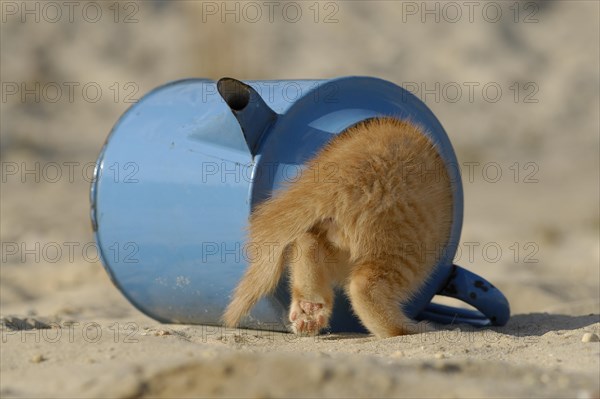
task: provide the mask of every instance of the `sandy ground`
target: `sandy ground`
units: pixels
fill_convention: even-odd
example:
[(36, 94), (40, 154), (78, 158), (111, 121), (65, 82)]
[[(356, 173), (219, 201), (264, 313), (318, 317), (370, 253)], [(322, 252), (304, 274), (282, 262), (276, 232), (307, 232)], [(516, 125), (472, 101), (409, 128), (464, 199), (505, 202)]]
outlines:
[[(2, 176), (0, 196), (2, 256), (0, 271), (0, 397), (238, 397), (600, 397), (600, 342), (581, 342), (590, 333), (600, 335), (599, 152), (600, 114), (599, 9), (597, 2), (522, 2), (517, 23), (510, 2), (502, 3), (503, 18), (493, 24), (475, 13), (473, 23), (465, 15), (456, 23), (426, 19), (408, 12), (407, 2), (378, 2), (375, 7), (364, 2), (322, 3), (317, 24), (305, 3), (303, 18), (295, 24), (276, 16), (275, 21), (228, 21), (206, 14), (201, 2), (137, 3), (138, 8), (122, 8), (116, 23), (109, 3), (102, 3), (105, 18), (94, 24), (75, 14), (73, 23), (29, 19), (24, 22), (3, 4), (0, 63), (3, 92), (0, 117)], [(488, 278), (510, 298), (513, 316), (507, 327), (484, 329), (450, 325), (428, 334), (379, 340), (367, 335), (340, 334), (304, 337), (261, 331), (227, 330), (208, 326), (162, 325), (135, 310), (113, 286), (93, 254), (82, 251), (93, 239), (89, 223), (87, 164), (93, 162), (111, 126), (128, 106), (125, 96), (133, 86), (136, 98), (163, 82), (189, 76), (210, 77), (232, 76), (245, 79), (318, 78), (351, 74), (379, 76), (405, 86), (429, 88), (454, 82), (466, 90), (457, 102), (438, 90), (440, 99), (418, 93), (444, 124), (463, 166), (475, 162), (473, 174), (464, 173), (465, 216), (459, 264)], [(33, 95), (7, 94), (14, 87), (55, 82), (98, 83), (104, 95), (94, 103), (77, 89), (71, 102), (66, 95), (53, 103), (51, 91), (41, 92), (39, 102)], [(499, 84), (504, 95), (494, 103), (477, 91), (470, 101), (465, 83)], [(61, 164), (63, 175), (55, 181), (41, 172), (23, 176), (22, 169)], [(499, 180), (482, 172), (491, 163), (503, 171)], [(503, 250), (499, 258), (481, 250), (489, 243)], [(127, 24), (122, 19), (134, 10), (138, 22)], [(76, 162), (72, 180), (64, 162)], [(336, 23), (320, 23), (334, 10)], [(57, 246), (63, 251), (58, 258), (50, 250)], [(530, 13), (537, 22), (523, 22)], [(466, 243), (476, 243), (472, 255)], [(18, 167), (14, 176), (5, 168)], [(520, 93), (510, 87), (517, 81)], [(73, 257), (66, 245), (74, 245)]]

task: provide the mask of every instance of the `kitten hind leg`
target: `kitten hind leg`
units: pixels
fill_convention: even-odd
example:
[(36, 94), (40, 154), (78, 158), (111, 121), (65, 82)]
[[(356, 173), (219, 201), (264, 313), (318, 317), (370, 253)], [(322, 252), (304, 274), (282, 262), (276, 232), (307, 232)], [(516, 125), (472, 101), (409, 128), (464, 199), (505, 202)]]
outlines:
[(316, 334), (328, 325), (333, 305), (333, 289), (326, 262), (327, 252), (326, 242), (323, 237), (313, 233), (307, 233), (297, 239), (289, 259), (289, 263), (291, 274), (291, 284), (292, 300), (289, 314), (289, 318), (293, 332), (297, 334)]
[(408, 299), (410, 291), (410, 283), (415, 284), (409, 276), (402, 276), (400, 272), (390, 268), (390, 262), (373, 261), (359, 263), (355, 266), (346, 289), (354, 310), (357, 315), (368, 330), (380, 338), (423, 332), (430, 330), (426, 324), (415, 322), (404, 315), (401, 308), (401, 302)]

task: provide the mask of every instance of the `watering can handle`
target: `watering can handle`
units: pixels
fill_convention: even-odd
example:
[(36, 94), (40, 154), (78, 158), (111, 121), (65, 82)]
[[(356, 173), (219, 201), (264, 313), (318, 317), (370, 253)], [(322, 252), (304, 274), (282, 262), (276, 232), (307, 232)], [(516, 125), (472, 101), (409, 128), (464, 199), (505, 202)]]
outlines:
[(501, 291), (481, 277), (457, 265), (452, 265), (453, 270), (445, 285), (436, 294), (458, 299), (476, 308), (477, 310), (462, 309), (439, 304), (431, 303), (419, 314), (418, 319), (425, 319), (444, 324), (455, 324), (466, 323), (481, 326), (501, 326), (506, 324), (510, 316), (510, 310), (508, 301)]

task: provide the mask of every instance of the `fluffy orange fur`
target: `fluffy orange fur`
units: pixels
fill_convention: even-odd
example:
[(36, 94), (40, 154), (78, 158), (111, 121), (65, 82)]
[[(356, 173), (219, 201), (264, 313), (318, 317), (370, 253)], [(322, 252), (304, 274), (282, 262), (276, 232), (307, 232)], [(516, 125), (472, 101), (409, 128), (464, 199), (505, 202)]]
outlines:
[(414, 323), (403, 314), (401, 305), (417, 293), (430, 274), (448, 240), (452, 221), (452, 191), (448, 174), (436, 148), (419, 127), (409, 122), (387, 117), (371, 119), (348, 129), (336, 137), (308, 163), (307, 168), (298, 180), (289, 184), (257, 207), (250, 219), (248, 242), (256, 252), (223, 317), (224, 323), (232, 328), (263, 297), (275, 289), (287, 264), (290, 268), (292, 301), (289, 314), (292, 330), (297, 333), (317, 333), (327, 325), (332, 309), (335, 284), (342, 286), (349, 297), (354, 311), (366, 328), (380, 338), (417, 332)]

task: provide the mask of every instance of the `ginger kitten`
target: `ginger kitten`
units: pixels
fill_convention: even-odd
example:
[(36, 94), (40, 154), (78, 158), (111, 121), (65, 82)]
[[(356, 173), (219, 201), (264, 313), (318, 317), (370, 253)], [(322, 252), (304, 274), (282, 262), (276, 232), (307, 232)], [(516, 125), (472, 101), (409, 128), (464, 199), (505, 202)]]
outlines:
[(287, 264), (290, 270), (292, 299), (289, 315), (295, 333), (317, 333), (328, 324), (333, 304), (333, 286), (338, 285), (344, 287), (354, 311), (366, 328), (378, 337), (386, 337), (416, 332), (414, 323), (403, 314), (401, 305), (409, 300), (424, 283), (436, 264), (449, 238), (453, 212), (451, 183), (444, 164), (433, 144), (418, 127), (409, 122), (387, 117), (369, 119), (348, 129), (337, 136), (307, 164), (307, 168), (298, 180), (289, 184), (257, 207), (250, 218), (248, 245), (256, 252), (223, 317), (225, 324), (232, 328), (263, 297), (275, 289)]

